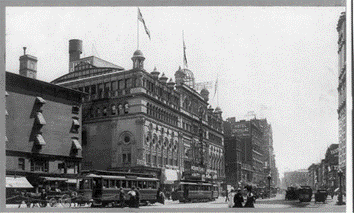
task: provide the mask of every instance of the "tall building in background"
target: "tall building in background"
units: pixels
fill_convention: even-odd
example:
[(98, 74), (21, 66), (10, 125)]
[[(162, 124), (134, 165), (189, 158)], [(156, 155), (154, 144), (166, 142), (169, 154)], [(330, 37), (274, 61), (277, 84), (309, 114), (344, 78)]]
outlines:
[(147, 72), (144, 68), (145, 57), (140, 50), (136, 50), (132, 56), (133, 68), (128, 70), (96, 57), (79, 58), (82, 51), (82, 41), (74, 39), (69, 41), (70, 67), (69, 73), (54, 80), (55, 84), (85, 92), (89, 94), (84, 102), (83, 111), (83, 169), (115, 170), (150, 173), (156, 175), (164, 185), (172, 184), (174, 180), (189, 179), (211, 180), (220, 183), (224, 180), (224, 140), (222, 124), (222, 112), (220, 108), (212, 109), (208, 102), (209, 92), (205, 89), (198, 93), (188, 84), (194, 77), (192, 71), (180, 68), (175, 72), (176, 83), (155, 68), (152, 72)]
[(339, 169), (341, 169), (343, 173), (343, 181), (342, 181), (344, 189), (346, 188), (345, 180), (346, 178), (346, 16), (344, 11), (340, 17), (337, 25), (338, 37), (339, 35), (338, 42), (338, 61), (339, 59), (338, 68), (339, 66), (338, 75), (338, 108), (339, 130)]
[[(238, 181), (243, 184), (251, 184), (259, 186), (268, 186), (268, 175), (270, 174), (272, 178), (271, 186), (279, 186), (279, 176), (275, 161), (275, 157), (273, 149), (273, 138), (271, 125), (267, 121), (266, 119), (259, 119), (241, 120), (237, 121), (234, 117), (227, 119), (224, 123), (225, 134), (226, 164), (226, 170), (228, 175), (231, 176), (226, 179), (232, 179), (232, 176), (237, 177)], [(241, 166), (235, 167), (236, 164)]]

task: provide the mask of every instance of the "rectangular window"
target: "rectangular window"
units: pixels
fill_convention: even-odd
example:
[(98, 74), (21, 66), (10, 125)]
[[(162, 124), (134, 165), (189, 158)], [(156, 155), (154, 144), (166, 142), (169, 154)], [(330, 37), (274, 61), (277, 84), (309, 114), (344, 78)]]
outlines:
[(153, 164), (156, 165), (157, 164), (157, 160), (156, 156), (153, 156)]
[(97, 90), (96, 92), (96, 85), (91, 85), (91, 93), (92, 95), (96, 94)]
[(121, 183), (122, 184), (121, 187), (123, 188), (127, 188), (127, 181), (126, 180), (122, 180)]
[(127, 163), (126, 162), (127, 157), (126, 154), (123, 154), (123, 163)]
[(116, 188), (115, 180), (109, 180), (109, 188)]
[(45, 172), (49, 172), (49, 162), (44, 160), (31, 160), (31, 171)]
[(126, 79), (126, 88), (131, 88), (132, 86), (132, 79), (130, 78), (128, 79)]
[(131, 153), (128, 153), (127, 158), (127, 162), (130, 163), (131, 163)]
[(122, 180), (116, 180), (116, 188), (118, 188), (122, 187)]
[(118, 83), (118, 89), (120, 90), (125, 88), (125, 81), (123, 80), (119, 80)]
[(111, 88), (113, 92), (114, 91), (118, 89), (118, 85), (117, 81), (113, 81), (111, 84)]
[(77, 162), (71, 161), (67, 161), (66, 164), (66, 173), (69, 174), (78, 174), (79, 170), (78, 172), (79, 168), (79, 163)]
[(85, 94), (86, 93), (89, 93), (90, 89), (89, 85), (88, 87), (87, 85), (84, 89)]
[(25, 159), (23, 158), (19, 158), (18, 161), (18, 169), (23, 170), (25, 170)]
[(172, 163), (173, 159), (169, 159), (169, 165), (173, 165), (173, 161)]
[(107, 179), (104, 179), (103, 182), (103, 186), (104, 188), (108, 188), (109, 187), (108, 183), (109, 184)]
[(104, 88), (104, 85), (102, 84), (98, 84), (98, 96), (101, 97), (102, 97)]

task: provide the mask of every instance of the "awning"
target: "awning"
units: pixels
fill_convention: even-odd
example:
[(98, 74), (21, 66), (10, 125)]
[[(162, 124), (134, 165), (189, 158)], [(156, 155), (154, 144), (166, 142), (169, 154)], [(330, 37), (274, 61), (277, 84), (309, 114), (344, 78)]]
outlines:
[(75, 184), (79, 181), (77, 179), (69, 179), (65, 182), (69, 183), (73, 183)]
[(41, 134), (37, 134), (35, 137), (35, 141), (37, 145), (43, 146), (47, 144), (46, 143), (42, 135)]
[(67, 178), (53, 177), (43, 177), (44, 180), (49, 181), (66, 181), (69, 179)]
[(167, 184), (173, 184), (174, 182), (174, 181), (178, 180), (178, 178), (177, 171), (175, 170), (169, 169), (165, 169), (165, 174), (164, 172), (165, 178), (164, 183)]
[(74, 148), (78, 150), (82, 150), (82, 148), (78, 140), (76, 139), (72, 139), (72, 143)]
[(45, 125), (46, 123), (45, 119), (44, 118), (44, 117), (41, 112), (37, 112), (36, 117), (36, 122), (41, 125)]
[(33, 187), (28, 181), (26, 178), (27, 177), (14, 177), (6, 176), (6, 188), (33, 188)]
[(77, 119), (73, 119), (73, 126), (77, 126), (75, 127), (80, 126), (80, 124), (78, 120)]

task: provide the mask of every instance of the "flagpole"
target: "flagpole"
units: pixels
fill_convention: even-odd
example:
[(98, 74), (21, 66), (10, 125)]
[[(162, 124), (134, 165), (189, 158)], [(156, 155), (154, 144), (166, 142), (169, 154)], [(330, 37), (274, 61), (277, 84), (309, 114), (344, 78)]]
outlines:
[[(138, 17), (137, 20), (137, 49), (139, 49), (139, 19)], [(137, 13), (138, 11), (138, 16), (139, 18), (139, 7)]]
[(184, 47), (185, 49), (184, 44), (184, 30), (182, 30), (182, 34), (183, 46), (183, 61), (182, 59), (183, 63), (183, 71), (185, 69), (185, 65), (184, 58), (185, 51)]

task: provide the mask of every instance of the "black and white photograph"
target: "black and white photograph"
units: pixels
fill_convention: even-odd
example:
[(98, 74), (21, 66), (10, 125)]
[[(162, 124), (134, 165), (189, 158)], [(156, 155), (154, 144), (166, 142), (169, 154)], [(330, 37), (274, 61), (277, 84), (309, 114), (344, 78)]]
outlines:
[(167, 212), (171, 211), (234, 212), (352, 212), (352, 111), (351, 68), (351, 39), (351, 14), (346, 1), (320, 1), (316, 4), (297, 5), (287, 1), (283, 4), (272, 1), (251, 1), (254, 3), (208, 4), (176, 4), (158, 1), (153, 5), (135, 3), (118, 5), (73, 3), (48, 5), (8, 4), (4, 10), (4, 66), (3, 85), (4, 95), (3, 160), (4, 210), (11, 211), (16, 209), (35, 211), (116, 211)]

